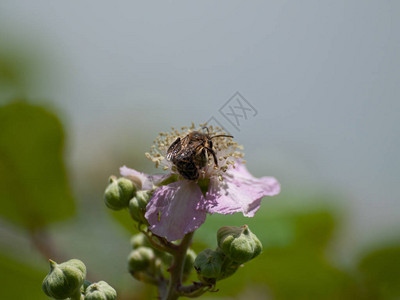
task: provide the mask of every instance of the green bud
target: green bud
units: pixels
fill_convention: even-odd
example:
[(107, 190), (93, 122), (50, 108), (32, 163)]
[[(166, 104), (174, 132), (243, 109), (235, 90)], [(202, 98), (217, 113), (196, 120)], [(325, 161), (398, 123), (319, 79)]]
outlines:
[(109, 178), (109, 184), (106, 189), (104, 195), (104, 200), (107, 207), (113, 210), (120, 210), (124, 208), (128, 207), (130, 199), (133, 197), (136, 191), (136, 187), (131, 180), (125, 178), (121, 178), (117, 179), (114, 175)]
[(57, 299), (64, 299), (75, 295), (79, 292), (82, 285), (85, 279), (86, 275), (86, 268), (84, 264), (80, 260), (74, 259), (69, 260), (69, 261), (59, 264), (49, 259), (50, 265), (50, 271), (43, 281), (42, 288), (45, 294), (50, 297)]
[(133, 219), (138, 222), (148, 225), (148, 222), (144, 215), (145, 215), (146, 211), (146, 207), (151, 196), (151, 191), (137, 191), (136, 196), (131, 199), (129, 203), (129, 211), (132, 218)]
[(217, 234), (218, 246), (227, 257), (236, 263), (241, 264), (246, 262), (254, 258), (259, 255), (262, 251), (262, 245), (258, 238), (251, 232), (247, 225), (245, 225), (240, 227), (226, 226), (219, 229)]
[(227, 258), (224, 261), (224, 262), (221, 269), (221, 276), (217, 279), (221, 280), (226, 278), (232, 275), (237, 271), (241, 264), (239, 264)]
[(81, 290), (84, 294), (88, 286), (90, 286), (92, 283), (90, 281), (84, 280), (84, 282), (81, 288)]
[(152, 248), (146, 247), (138, 247), (138, 248), (132, 251), (131, 252), (128, 257), (128, 268), (131, 273), (139, 272), (147, 270), (151, 265), (155, 258), (154, 252)]
[(99, 282), (91, 284), (91, 285), (87, 287), (85, 294), (85, 300), (114, 300), (117, 298), (117, 294), (114, 288), (112, 288), (109, 284), (104, 281), (99, 281)]
[(132, 249), (136, 249), (139, 247), (143, 247), (141, 246), (147, 247), (151, 247), (151, 246), (150, 242), (149, 242), (147, 237), (142, 233), (140, 233), (133, 235), (131, 238), (130, 243), (132, 247)]
[(167, 252), (163, 252), (153, 247), (146, 236), (142, 233), (138, 233), (140, 234), (133, 235), (130, 241), (133, 250), (134, 250), (140, 247), (148, 247), (153, 249), (155, 256), (161, 259), (163, 263), (167, 264), (168, 265), (170, 264), (172, 260), (172, 256), (168, 253)]
[(188, 249), (187, 252), (184, 263), (183, 272), (185, 274), (189, 275), (191, 272), (193, 268), (195, 259), (196, 259), (196, 254), (192, 249)]
[(196, 258), (194, 262), (194, 268), (196, 269), (199, 279), (204, 282), (209, 283), (215, 283), (216, 280), (220, 278), (221, 274), (222, 267), (224, 260), (224, 255), (220, 252), (209, 249), (205, 249), (205, 250), (199, 253)]

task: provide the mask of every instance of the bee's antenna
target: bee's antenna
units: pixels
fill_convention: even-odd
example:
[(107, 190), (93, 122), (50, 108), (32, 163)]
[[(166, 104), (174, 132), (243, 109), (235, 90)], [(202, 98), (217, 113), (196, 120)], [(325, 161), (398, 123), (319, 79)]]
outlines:
[(211, 139), (217, 137), (226, 137), (235, 138), (233, 136), (229, 135), (216, 135), (209, 138)]
[(202, 129), (204, 129), (204, 127), (207, 131), (207, 135), (209, 135), (209, 130), (207, 126), (203, 126)]

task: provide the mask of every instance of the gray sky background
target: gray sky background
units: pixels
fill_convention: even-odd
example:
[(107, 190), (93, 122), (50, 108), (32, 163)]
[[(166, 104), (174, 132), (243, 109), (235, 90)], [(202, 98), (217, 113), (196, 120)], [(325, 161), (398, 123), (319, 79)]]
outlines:
[[(400, 226), (400, 123), (400, 1), (394, 1), (145, 1), (1, 1), (0, 6), (0, 34), (20, 40), (25, 40), (43, 53), (53, 67), (42, 83), (43, 89), (33, 93), (33, 97), (50, 99), (53, 106), (64, 113), (68, 130), (70, 159), (76, 166), (100, 156), (106, 159), (122, 135), (146, 150), (156, 134), (171, 127), (203, 122), (214, 114), (245, 148), (249, 169), (258, 175), (275, 175), (282, 183), (282, 188), (294, 193), (326, 189), (337, 194), (341, 205), (346, 211), (347, 240), (342, 242), (353, 250), (378, 238), (398, 237)], [(258, 110), (258, 115), (243, 122), (238, 133), (217, 111), (237, 90)]]

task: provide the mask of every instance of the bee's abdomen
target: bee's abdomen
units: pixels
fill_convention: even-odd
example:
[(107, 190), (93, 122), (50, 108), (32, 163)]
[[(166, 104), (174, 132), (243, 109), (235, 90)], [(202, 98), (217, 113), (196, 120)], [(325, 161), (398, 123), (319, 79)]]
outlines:
[(178, 161), (176, 164), (177, 169), (182, 177), (189, 180), (194, 180), (198, 179), (199, 175), (199, 172), (197, 167), (194, 162), (188, 161)]

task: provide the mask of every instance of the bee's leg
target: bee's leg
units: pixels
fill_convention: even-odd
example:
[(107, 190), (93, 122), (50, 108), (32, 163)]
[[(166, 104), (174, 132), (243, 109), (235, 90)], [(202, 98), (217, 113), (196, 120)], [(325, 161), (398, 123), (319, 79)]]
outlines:
[(215, 165), (218, 166), (218, 163), (217, 158), (215, 153), (211, 148), (205, 147), (204, 148), (208, 150), (208, 152), (212, 154), (214, 161)]

